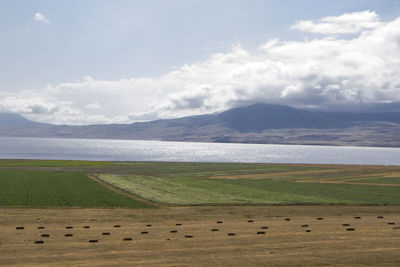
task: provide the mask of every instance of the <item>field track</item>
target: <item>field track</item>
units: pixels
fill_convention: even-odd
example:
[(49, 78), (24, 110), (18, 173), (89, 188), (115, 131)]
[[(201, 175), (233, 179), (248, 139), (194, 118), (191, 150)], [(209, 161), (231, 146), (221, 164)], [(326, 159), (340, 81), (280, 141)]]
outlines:
[[(400, 262), (399, 246), (400, 230), (400, 207), (355, 206), (321, 206), (215, 207), (173, 207), (156, 209), (2, 209), (0, 217), (0, 266), (182, 266), (256, 266), (275, 265), (279, 266), (312, 265), (387, 265), (394, 266)], [(35, 241), (43, 241), (43, 244), (35, 244)], [(65, 233), (74, 235), (66, 237)], [(347, 231), (351, 227), (355, 231)], [(38, 229), (41, 225), (45, 229)], [(65, 228), (72, 225), (72, 229)]]

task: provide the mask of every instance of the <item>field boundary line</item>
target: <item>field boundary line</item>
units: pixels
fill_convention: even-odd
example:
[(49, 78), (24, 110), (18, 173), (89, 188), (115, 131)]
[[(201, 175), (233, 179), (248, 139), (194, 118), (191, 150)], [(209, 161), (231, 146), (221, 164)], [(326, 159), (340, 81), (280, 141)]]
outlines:
[(143, 198), (138, 195), (131, 192), (132, 191), (125, 190), (112, 184), (105, 181), (96, 175), (90, 174), (92, 175), (87, 175), (88, 178), (100, 185), (118, 194), (123, 196), (152, 206), (160, 207), (167, 206), (160, 203), (156, 202)]

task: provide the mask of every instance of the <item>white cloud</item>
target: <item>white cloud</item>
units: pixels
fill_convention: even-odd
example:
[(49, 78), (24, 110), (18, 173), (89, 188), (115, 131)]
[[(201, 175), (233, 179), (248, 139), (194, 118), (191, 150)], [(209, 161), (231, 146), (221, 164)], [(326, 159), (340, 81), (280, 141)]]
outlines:
[(53, 113), (57, 111), (57, 106), (51, 103), (50, 103), (39, 97), (25, 98), (20, 98), (9, 96), (1, 100), (0, 101), (0, 111), (4, 111), (23, 114), (49, 114)]
[(50, 20), (45, 17), (45, 16), (40, 13), (35, 13), (34, 17), (34, 21), (35, 21), (43, 23), (50, 23)]
[(292, 26), (293, 29), (297, 29), (308, 32), (324, 34), (352, 34), (357, 33), (363, 30), (367, 30), (372, 29), (379, 27), (381, 23), (377, 14), (373, 11), (364, 11), (360, 12), (347, 13), (340, 16), (331, 16), (322, 18), (319, 22), (313, 22), (309, 20), (302, 20), (298, 22)]
[[(120, 123), (176, 117), (220, 111), (236, 106), (258, 102), (293, 105), (297, 107), (334, 108), (351, 107), (371, 103), (388, 103), (400, 100), (400, 18), (386, 22), (380, 21), (374, 12), (367, 11), (334, 17), (322, 18), (323, 23), (354, 25), (354, 29), (363, 29), (360, 33), (350, 38), (340, 39), (334, 30), (329, 30), (336, 36), (327, 36), (306, 41), (280, 41), (276, 39), (268, 40), (255, 51), (248, 51), (236, 44), (231, 51), (212, 55), (208, 60), (185, 66), (155, 78), (134, 78), (109, 81), (86, 77), (80, 81), (51, 85), (39, 90), (24, 91), (16, 95), (0, 95), (0, 109), (27, 114), (34, 119), (48, 122), (67, 124)], [(370, 26), (366, 26), (368, 21), (378, 22)]]

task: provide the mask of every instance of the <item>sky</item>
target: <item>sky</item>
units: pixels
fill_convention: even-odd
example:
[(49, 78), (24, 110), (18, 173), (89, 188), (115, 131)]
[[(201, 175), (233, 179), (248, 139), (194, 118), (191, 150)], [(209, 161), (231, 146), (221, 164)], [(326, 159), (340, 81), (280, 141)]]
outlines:
[(259, 102), (287, 105), (300, 108), (342, 111), (370, 105), (400, 103), (400, 0), (290, 0), (228, 0), (213, 1), (203, 0), (115, 1), (101, 0), (34, 0), (0, 0), (0, 111), (17, 113), (36, 121), (58, 124), (76, 125), (118, 123), (127, 123), (218, 112), (231, 108)]

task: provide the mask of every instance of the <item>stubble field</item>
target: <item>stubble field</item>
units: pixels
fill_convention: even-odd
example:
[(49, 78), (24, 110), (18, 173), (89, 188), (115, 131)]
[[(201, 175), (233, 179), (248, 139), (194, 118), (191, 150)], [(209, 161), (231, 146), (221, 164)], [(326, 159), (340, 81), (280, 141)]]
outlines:
[[(275, 265), (279, 266), (320, 265), (369, 265), (373, 266), (384, 265), (393, 266), (400, 262), (400, 228), (399, 207), (308, 206), (242, 207), (173, 207), (156, 209), (3, 209), (0, 218), (0, 266), (256, 266)], [(35, 244), (35, 241), (43, 241), (43, 244)], [(347, 231), (351, 227), (355, 231)], [(90, 240), (98, 240), (91, 244)], [(15, 227), (25, 227), (19, 230)], [(124, 241), (127, 237), (133, 239)]]

